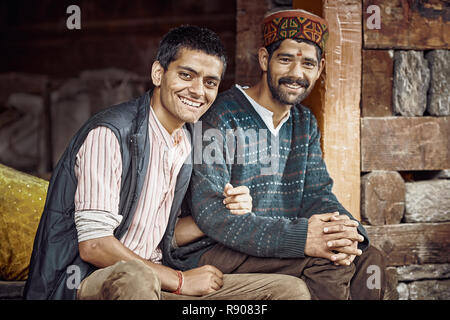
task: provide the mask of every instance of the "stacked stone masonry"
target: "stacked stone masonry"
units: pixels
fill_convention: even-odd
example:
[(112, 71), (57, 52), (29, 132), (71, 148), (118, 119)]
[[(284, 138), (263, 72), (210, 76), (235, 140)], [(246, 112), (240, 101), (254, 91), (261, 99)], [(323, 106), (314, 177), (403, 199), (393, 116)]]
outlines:
[[(373, 243), (385, 252), (388, 262), (388, 275), (390, 291), (389, 299), (415, 300), (432, 299), (450, 299), (450, 76), (450, 22), (448, 18), (450, 10), (445, 1), (436, 0), (432, 2), (391, 0), (363, 0), (363, 13), (371, 5), (379, 6), (381, 14), (381, 29), (370, 29), (363, 24), (363, 64), (361, 106), (361, 166), (362, 170), (361, 185), (361, 211), (362, 221), (366, 226)], [(363, 16), (363, 21), (369, 18), (368, 14)]]

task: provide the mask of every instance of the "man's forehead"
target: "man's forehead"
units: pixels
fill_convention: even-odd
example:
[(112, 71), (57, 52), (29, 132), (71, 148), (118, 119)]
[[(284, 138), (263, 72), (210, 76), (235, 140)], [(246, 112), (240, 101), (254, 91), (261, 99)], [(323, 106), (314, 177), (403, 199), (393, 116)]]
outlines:
[(314, 45), (304, 42), (299, 42), (295, 40), (291, 39), (286, 39), (281, 42), (280, 46), (277, 51), (279, 52), (277, 53), (288, 53), (299, 56), (308, 56), (315, 57), (316, 55), (316, 49)]

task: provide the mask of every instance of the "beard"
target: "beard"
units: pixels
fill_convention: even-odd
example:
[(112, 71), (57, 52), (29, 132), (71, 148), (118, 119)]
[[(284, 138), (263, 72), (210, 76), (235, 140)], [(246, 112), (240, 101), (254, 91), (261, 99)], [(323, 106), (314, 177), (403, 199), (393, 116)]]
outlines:
[[(267, 78), (268, 86), (274, 99), (278, 100), (281, 103), (287, 105), (296, 105), (301, 103), (311, 92), (313, 87), (307, 79), (293, 79), (289, 77), (283, 77), (278, 80), (278, 83), (272, 79), (271, 73), (269, 68), (267, 72)], [(281, 86), (284, 84), (297, 84), (305, 88), (304, 92), (297, 95), (293, 95), (285, 92)]]

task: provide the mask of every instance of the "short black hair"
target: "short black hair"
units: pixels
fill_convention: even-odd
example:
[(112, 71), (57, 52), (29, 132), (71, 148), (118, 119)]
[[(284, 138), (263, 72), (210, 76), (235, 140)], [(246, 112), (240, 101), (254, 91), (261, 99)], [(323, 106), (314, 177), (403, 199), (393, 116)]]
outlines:
[[(322, 57), (322, 50), (317, 44), (310, 40), (300, 38), (298, 39), (292, 39), (298, 42), (303, 42), (312, 45), (316, 48), (316, 55), (319, 63)], [(265, 47), (269, 54), (269, 60), (268, 58), (269, 62), (274, 52), (275, 51), (279, 48), (282, 42), (283, 41), (287, 39), (281, 39)]]
[(161, 39), (156, 58), (156, 59), (166, 71), (171, 62), (177, 59), (178, 54), (182, 48), (201, 51), (207, 54), (218, 57), (223, 63), (222, 79), (224, 76), (227, 64), (226, 50), (217, 34), (209, 29), (190, 25), (182, 25), (182, 26), (172, 29)]

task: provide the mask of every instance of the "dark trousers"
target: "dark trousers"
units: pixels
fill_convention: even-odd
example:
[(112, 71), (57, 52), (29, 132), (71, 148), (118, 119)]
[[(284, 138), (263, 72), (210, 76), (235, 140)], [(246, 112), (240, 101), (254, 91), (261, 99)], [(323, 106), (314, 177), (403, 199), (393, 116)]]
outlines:
[(354, 262), (349, 266), (338, 266), (326, 259), (313, 257), (284, 259), (278, 258), (265, 258), (250, 256), (230, 249), (218, 243), (203, 255), (199, 262), (199, 266), (208, 264), (216, 267), (224, 273), (277, 273), (290, 275), (298, 277), (305, 281), (311, 294), (311, 298), (315, 300), (382, 300), (386, 286), (385, 266), (385, 258), (379, 250), (372, 246), (365, 250), (361, 256), (355, 258)]

